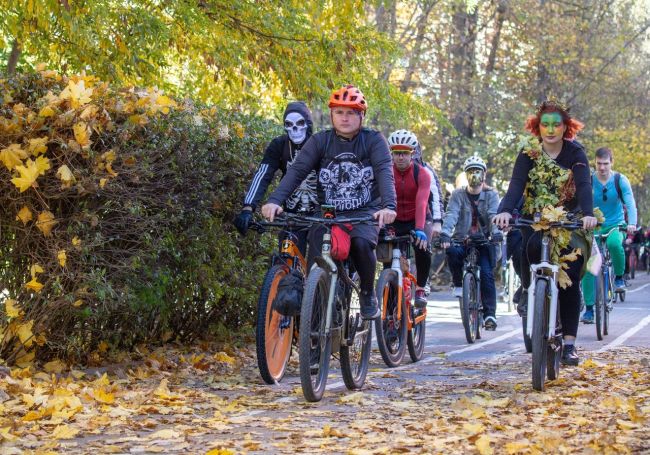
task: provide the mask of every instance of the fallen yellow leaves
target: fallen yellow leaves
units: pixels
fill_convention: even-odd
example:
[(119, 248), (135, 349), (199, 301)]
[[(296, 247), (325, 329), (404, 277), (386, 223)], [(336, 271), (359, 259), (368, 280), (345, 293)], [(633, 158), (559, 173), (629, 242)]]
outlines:
[(26, 206), (23, 206), (16, 216), (16, 220), (19, 220), (25, 225), (30, 221), (33, 219), (33, 214), (30, 209)]
[(67, 425), (60, 425), (55, 428), (51, 436), (54, 439), (71, 439), (75, 437), (79, 433), (79, 429), (72, 428)]
[(22, 148), (20, 144), (11, 144), (5, 148), (0, 151), (0, 159), (7, 169), (10, 171), (14, 170), (18, 165), (22, 164), (22, 160), (28, 157), (26, 152)]
[(42, 232), (45, 237), (49, 237), (53, 228), (59, 222), (55, 218), (53, 213), (49, 211), (44, 211), (39, 214), (38, 219), (36, 225), (38, 229)]
[(5, 302), (5, 311), (8, 317), (11, 318), (16, 318), (22, 316), (24, 313), (15, 300), (11, 299), (7, 299)]
[(59, 263), (62, 267), (65, 267), (66, 265), (67, 258), (66, 251), (64, 250), (59, 250), (57, 254), (57, 258)]

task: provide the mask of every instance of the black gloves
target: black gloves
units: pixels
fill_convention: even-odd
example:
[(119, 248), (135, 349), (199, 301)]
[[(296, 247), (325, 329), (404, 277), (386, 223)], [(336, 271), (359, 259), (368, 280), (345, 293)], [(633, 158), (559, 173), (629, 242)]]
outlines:
[(253, 212), (250, 210), (242, 210), (235, 218), (233, 222), (235, 226), (240, 233), (240, 234), (244, 235), (246, 234), (250, 224), (253, 217)]
[(491, 238), (493, 243), (499, 243), (503, 242), (503, 234), (500, 232), (496, 232), (492, 234)]

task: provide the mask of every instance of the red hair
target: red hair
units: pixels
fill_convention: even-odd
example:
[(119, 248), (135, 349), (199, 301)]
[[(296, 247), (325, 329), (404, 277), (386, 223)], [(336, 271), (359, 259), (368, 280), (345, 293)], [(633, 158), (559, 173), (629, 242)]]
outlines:
[(579, 131), (583, 129), (584, 125), (583, 123), (571, 117), (569, 113), (569, 109), (556, 101), (544, 101), (538, 108), (536, 114), (528, 117), (525, 124), (525, 129), (539, 138), (541, 135), (539, 127), (540, 121), (543, 114), (548, 113), (556, 112), (560, 114), (563, 124), (567, 126), (562, 139), (573, 140)]

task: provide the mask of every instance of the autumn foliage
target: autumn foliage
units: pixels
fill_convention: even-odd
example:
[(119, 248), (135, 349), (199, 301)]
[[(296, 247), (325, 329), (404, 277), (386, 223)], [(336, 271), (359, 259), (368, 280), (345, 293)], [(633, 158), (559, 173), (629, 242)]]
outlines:
[(196, 106), (192, 102), (175, 100), (154, 89), (116, 88), (89, 75), (64, 76), (42, 69), (38, 73), (0, 81), (0, 222), (0, 319), (0, 357), (8, 362), (29, 363), (36, 354), (57, 354), (77, 359), (94, 361), (108, 348), (127, 347), (142, 341), (189, 339), (206, 335), (212, 326), (233, 327), (247, 322), (252, 314), (256, 284), (265, 264), (265, 254), (249, 257), (259, 239), (242, 240), (233, 234), (229, 224), (247, 180), (269, 135), (269, 125), (261, 120)]

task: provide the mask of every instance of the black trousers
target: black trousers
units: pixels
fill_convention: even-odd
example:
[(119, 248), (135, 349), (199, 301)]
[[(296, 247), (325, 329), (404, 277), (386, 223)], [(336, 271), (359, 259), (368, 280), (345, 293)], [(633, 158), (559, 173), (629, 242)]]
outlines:
[[(581, 293), (580, 289), (581, 271), (584, 260), (583, 256), (579, 255), (577, 260), (568, 263), (569, 267), (565, 271), (573, 283), (565, 289), (558, 286), (558, 296), (560, 313), (563, 335), (573, 336), (577, 336), (579, 322)], [(523, 272), (521, 278), (524, 289), (528, 289), (530, 282), (530, 264), (539, 262), (541, 255), (541, 247), (542, 231), (535, 232), (530, 228), (522, 228), (523, 246), (521, 257), (521, 271)], [(561, 251), (561, 255), (570, 253), (571, 247)]]

